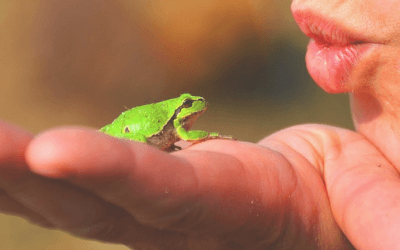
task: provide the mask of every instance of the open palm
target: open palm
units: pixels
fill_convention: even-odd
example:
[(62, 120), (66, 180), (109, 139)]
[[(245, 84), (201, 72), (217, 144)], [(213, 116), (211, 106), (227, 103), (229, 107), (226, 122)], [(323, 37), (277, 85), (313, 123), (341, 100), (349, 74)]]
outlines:
[(45, 132), (32, 139), (31, 135), (10, 124), (0, 122), (0, 209), (3, 213), (17, 215), (45, 227), (54, 227), (82, 237), (124, 244), (135, 249), (335, 249), (353, 248), (347, 239), (358, 249), (392, 249), (400, 246), (397, 239), (399, 220), (399, 174), (376, 148), (360, 135), (352, 131), (320, 125), (306, 125), (293, 127), (274, 134), (255, 144), (237, 141), (214, 140), (194, 145), (184, 150), (168, 154), (141, 143), (116, 139), (90, 129), (77, 127), (60, 128)]

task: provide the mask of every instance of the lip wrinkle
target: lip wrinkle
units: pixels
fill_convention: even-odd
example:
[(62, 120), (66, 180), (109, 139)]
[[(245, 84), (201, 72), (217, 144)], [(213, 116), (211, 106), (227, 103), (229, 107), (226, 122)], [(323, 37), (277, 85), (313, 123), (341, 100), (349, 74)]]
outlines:
[(374, 49), (376, 44), (367, 41), (363, 35), (356, 32), (351, 32), (351, 29), (347, 29), (342, 26), (337, 24), (334, 19), (325, 19), (310, 12), (303, 11), (293, 13), (294, 17), (300, 28), (305, 34), (311, 38), (307, 48), (306, 61), (307, 68), (311, 76), (318, 85), (328, 93), (341, 93), (354, 91), (356, 88), (349, 80), (354, 69), (365, 54)]
[(365, 42), (365, 40), (360, 34), (356, 34), (356, 32), (351, 32), (330, 20), (327, 20), (317, 15), (307, 12), (294, 12), (293, 15), (295, 20), (304, 34), (313, 39), (320, 44), (325, 44), (328, 46), (333, 45), (344, 46), (352, 44), (357, 44)]

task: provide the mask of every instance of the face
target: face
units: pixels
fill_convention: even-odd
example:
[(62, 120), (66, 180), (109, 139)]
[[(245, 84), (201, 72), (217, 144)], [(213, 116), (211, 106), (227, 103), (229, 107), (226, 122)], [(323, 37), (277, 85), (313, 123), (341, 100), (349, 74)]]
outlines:
[(183, 118), (181, 124), (185, 130), (189, 130), (193, 125), (201, 114), (205, 112), (207, 108), (207, 103), (204, 98), (196, 96), (189, 96), (191, 97), (187, 97), (183, 100), (183, 104), (180, 106), (179, 111), (180, 111), (178, 115), (179, 118)]
[(204, 112), (205, 112), (207, 108), (207, 104), (204, 99), (204, 98), (196, 96), (190, 96), (183, 99), (183, 103), (179, 108), (180, 112), (178, 116), (181, 117), (196, 116), (196, 117), (200, 115)]
[(302, 31), (311, 38), (307, 51), (306, 62), (309, 73), (318, 85), (328, 92), (333, 93), (349, 92), (351, 97), (353, 116), (357, 130), (364, 135), (376, 145), (400, 168), (400, 156), (392, 149), (400, 147), (400, 7), (400, 2), (396, 0), (293, 0), (292, 5), (292, 12)]

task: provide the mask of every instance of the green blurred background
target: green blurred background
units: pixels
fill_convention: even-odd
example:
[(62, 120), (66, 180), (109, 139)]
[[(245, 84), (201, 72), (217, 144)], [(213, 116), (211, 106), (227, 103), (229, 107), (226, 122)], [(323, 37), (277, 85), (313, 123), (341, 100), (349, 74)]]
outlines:
[[(66, 1), (48, 0), (14, 0), (0, 2), (0, 118), (19, 125), (34, 133), (56, 126), (67, 125), (84, 125), (98, 128), (110, 122), (128, 107), (164, 100), (186, 92), (205, 97), (211, 104), (209, 110), (200, 119), (194, 127), (236, 136), (240, 140), (256, 142), (271, 133), (288, 126), (303, 123), (322, 123), (351, 128), (352, 124), (346, 95), (328, 95), (318, 88), (311, 80), (306, 70), (304, 57), (308, 39), (300, 32), (290, 13), (290, 1), (260, 0), (175, 0), (171, 1), (155, 0), (70, 0)], [(1, 214), (0, 249), (128, 249), (124, 247), (83, 240), (55, 230), (44, 230), (21, 219)]]

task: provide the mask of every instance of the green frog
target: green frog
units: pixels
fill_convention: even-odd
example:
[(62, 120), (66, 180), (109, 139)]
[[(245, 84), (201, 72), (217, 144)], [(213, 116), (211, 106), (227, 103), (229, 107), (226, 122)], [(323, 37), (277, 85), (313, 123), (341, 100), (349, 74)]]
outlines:
[(189, 130), (201, 114), (207, 110), (208, 105), (204, 98), (199, 96), (195, 96), (185, 93), (178, 97), (160, 102), (136, 107), (124, 112), (110, 124), (103, 127), (100, 131), (115, 137), (128, 139), (140, 142), (146, 143), (157, 148), (165, 151), (169, 151), (179, 149), (174, 143), (180, 140), (196, 143), (212, 139), (226, 139), (235, 140), (230, 136), (225, 136), (215, 132), (208, 132), (200, 130)]

